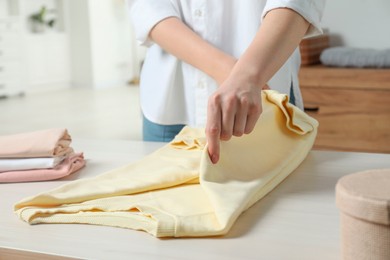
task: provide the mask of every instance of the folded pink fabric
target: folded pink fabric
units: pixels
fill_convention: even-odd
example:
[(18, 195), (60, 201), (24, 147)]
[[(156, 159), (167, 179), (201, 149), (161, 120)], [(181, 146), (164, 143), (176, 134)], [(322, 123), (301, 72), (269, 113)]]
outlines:
[(71, 155), (54, 168), (50, 169), (40, 169), (32, 170), (14, 171), (2, 172), (0, 175), (0, 183), (19, 182), (42, 181), (58, 179), (64, 177), (73, 173), (85, 166), (85, 161), (82, 153), (76, 153)]
[(59, 156), (71, 153), (73, 150), (69, 146), (71, 142), (71, 138), (66, 129), (49, 129), (38, 131), (4, 136), (0, 136), (0, 158), (21, 158), (44, 157), (50, 157)]

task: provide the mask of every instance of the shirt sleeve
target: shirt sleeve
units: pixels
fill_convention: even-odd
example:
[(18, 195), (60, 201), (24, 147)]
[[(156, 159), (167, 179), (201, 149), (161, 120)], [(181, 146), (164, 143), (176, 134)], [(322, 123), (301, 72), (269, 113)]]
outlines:
[(268, 0), (264, 9), (262, 16), (263, 19), (267, 13), (273, 9), (280, 8), (288, 8), (293, 10), (298, 13), (310, 23), (310, 26), (308, 30), (305, 35), (305, 37), (314, 36), (323, 33), (321, 26), (321, 21), (325, 5), (326, 0)]
[(140, 45), (143, 45), (149, 47), (155, 43), (150, 39), (149, 34), (153, 27), (161, 21), (169, 17), (180, 17), (180, 14), (177, 8), (171, 0), (128, 0), (128, 2), (131, 18), (134, 26), (136, 38)]

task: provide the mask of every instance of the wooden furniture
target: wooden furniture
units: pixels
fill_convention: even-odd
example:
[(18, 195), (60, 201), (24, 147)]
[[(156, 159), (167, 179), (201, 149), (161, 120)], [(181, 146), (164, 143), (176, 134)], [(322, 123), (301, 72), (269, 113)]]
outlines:
[(83, 151), (87, 160), (87, 166), (80, 171), (63, 179), (47, 182), (0, 184), (0, 259), (65, 259), (65, 257), (83, 259), (235, 259), (340, 259), (339, 211), (335, 204), (335, 184), (341, 176), (363, 170), (389, 167), (390, 154), (377, 154), (344, 152), (312, 151), (301, 165), (285, 180), (269, 194), (241, 215), (227, 235), (221, 237), (166, 239), (158, 239), (144, 232), (119, 228), (92, 225), (70, 224), (52, 224), (30, 225), (20, 220), (13, 212), (13, 204), (26, 197), (35, 195), (77, 179), (91, 177), (140, 159), (163, 145), (159, 143), (113, 140), (74, 140), (72, 146), (77, 151)]
[(299, 45), (299, 49), (301, 54), (301, 64), (304, 65), (309, 65), (316, 64), (320, 63), (320, 56), (323, 50), (324, 50), (329, 47), (329, 35), (326, 33), (319, 35), (315, 36), (306, 38), (301, 41)]
[(321, 65), (301, 67), (299, 78), (306, 112), (318, 120), (320, 124), (317, 139), (314, 147), (319, 149), (353, 151), (370, 152), (379, 152), (390, 153), (390, 69), (373, 69), (337, 68), (325, 67)]

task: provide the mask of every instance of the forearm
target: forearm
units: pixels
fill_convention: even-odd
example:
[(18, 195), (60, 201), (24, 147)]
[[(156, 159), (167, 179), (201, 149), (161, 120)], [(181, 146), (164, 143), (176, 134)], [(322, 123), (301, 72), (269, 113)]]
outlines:
[(236, 61), (235, 58), (227, 54), (205, 41), (177, 18), (171, 17), (160, 22), (150, 31), (150, 38), (168, 52), (187, 63), (199, 69), (207, 74), (218, 82), (218, 84), (222, 83), (230, 73)]
[(208, 150), (210, 158), (213, 163), (217, 163), (219, 159), (219, 140), (228, 140), (233, 136), (240, 136), (244, 134), (249, 134), (253, 129), (262, 111), (261, 99), (259, 97), (261, 88), (276, 72), (285, 62), (295, 49), (309, 27), (309, 23), (302, 17), (293, 11), (288, 9), (274, 9), (267, 14), (259, 30), (254, 39), (248, 48), (236, 63), (228, 77), (212, 95), (209, 100), (207, 121), (206, 128), (206, 135), (208, 143)]
[(297, 47), (299, 43), (305, 34), (309, 27), (309, 23), (300, 15), (291, 9), (282, 8), (272, 10), (266, 15), (260, 28), (254, 39), (248, 48), (237, 62), (233, 70), (231, 75), (242, 78), (243, 77), (249, 82), (259, 87), (264, 85), (279, 69), (285, 62)]

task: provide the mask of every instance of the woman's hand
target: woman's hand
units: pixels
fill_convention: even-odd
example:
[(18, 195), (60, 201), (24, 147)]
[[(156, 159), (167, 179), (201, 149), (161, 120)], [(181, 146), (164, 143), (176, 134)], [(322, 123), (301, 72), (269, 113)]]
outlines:
[(227, 79), (223, 82), (215, 93), (210, 97), (208, 105), (208, 116), (206, 124), (206, 135), (208, 143), (208, 151), (212, 162), (217, 163), (219, 159), (219, 150), (220, 140), (229, 140), (233, 135), (238, 136), (249, 133), (252, 131), (261, 113), (262, 108), (260, 95), (261, 91), (261, 86), (265, 85), (280, 68), (297, 47), (300, 41), (308, 29), (310, 24), (301, 15), (290, 9), (286, 8), (277, 8), (268, 12), (264, 18), (259, 30), (251, 43), (235, 64)]
[(300, 41), (308, 29), (310, 24), (304, 18), (294, 11), (287, 8), (277, 8), (268, 12), (264, 18), (260, 28), (252, 42), (238, 60), (212, 45), (203, 39), (177, 18), (171, 17), (163, 20), (154, 26), (149, 35), (153, 41), (160, 45), (163, 49), (204, 72), (214, 79), (220, 86), (214, 94), (210, 97), (208, 107), (208, 118), (206, 124), (206, 134), (209, 145), (208, 149), (212, 163), (217, 163), (219, 159), (219, 140), (227, 140), (233, 136), (239, 136), (252, 131), (261, 113), (260, 89), (275, 74), (297, 47)]
[(261, 96), (261, 89), (270, 89), (266, 84), (263, 88), (261, 88), (255, 84), (243, 79), (235, 77), (230, 77), (225, 81), (224, 81), (208, 100), (208, 111), (206, 127), (206, 135), (208, 143), (208, 150), (211, 161), (215, 164), (219, 159), (219, 150), (220, 140), (227, 141), (233, 136), (241, 136), (244, 134), (248, 134), (253, 130), (262, 111)]

